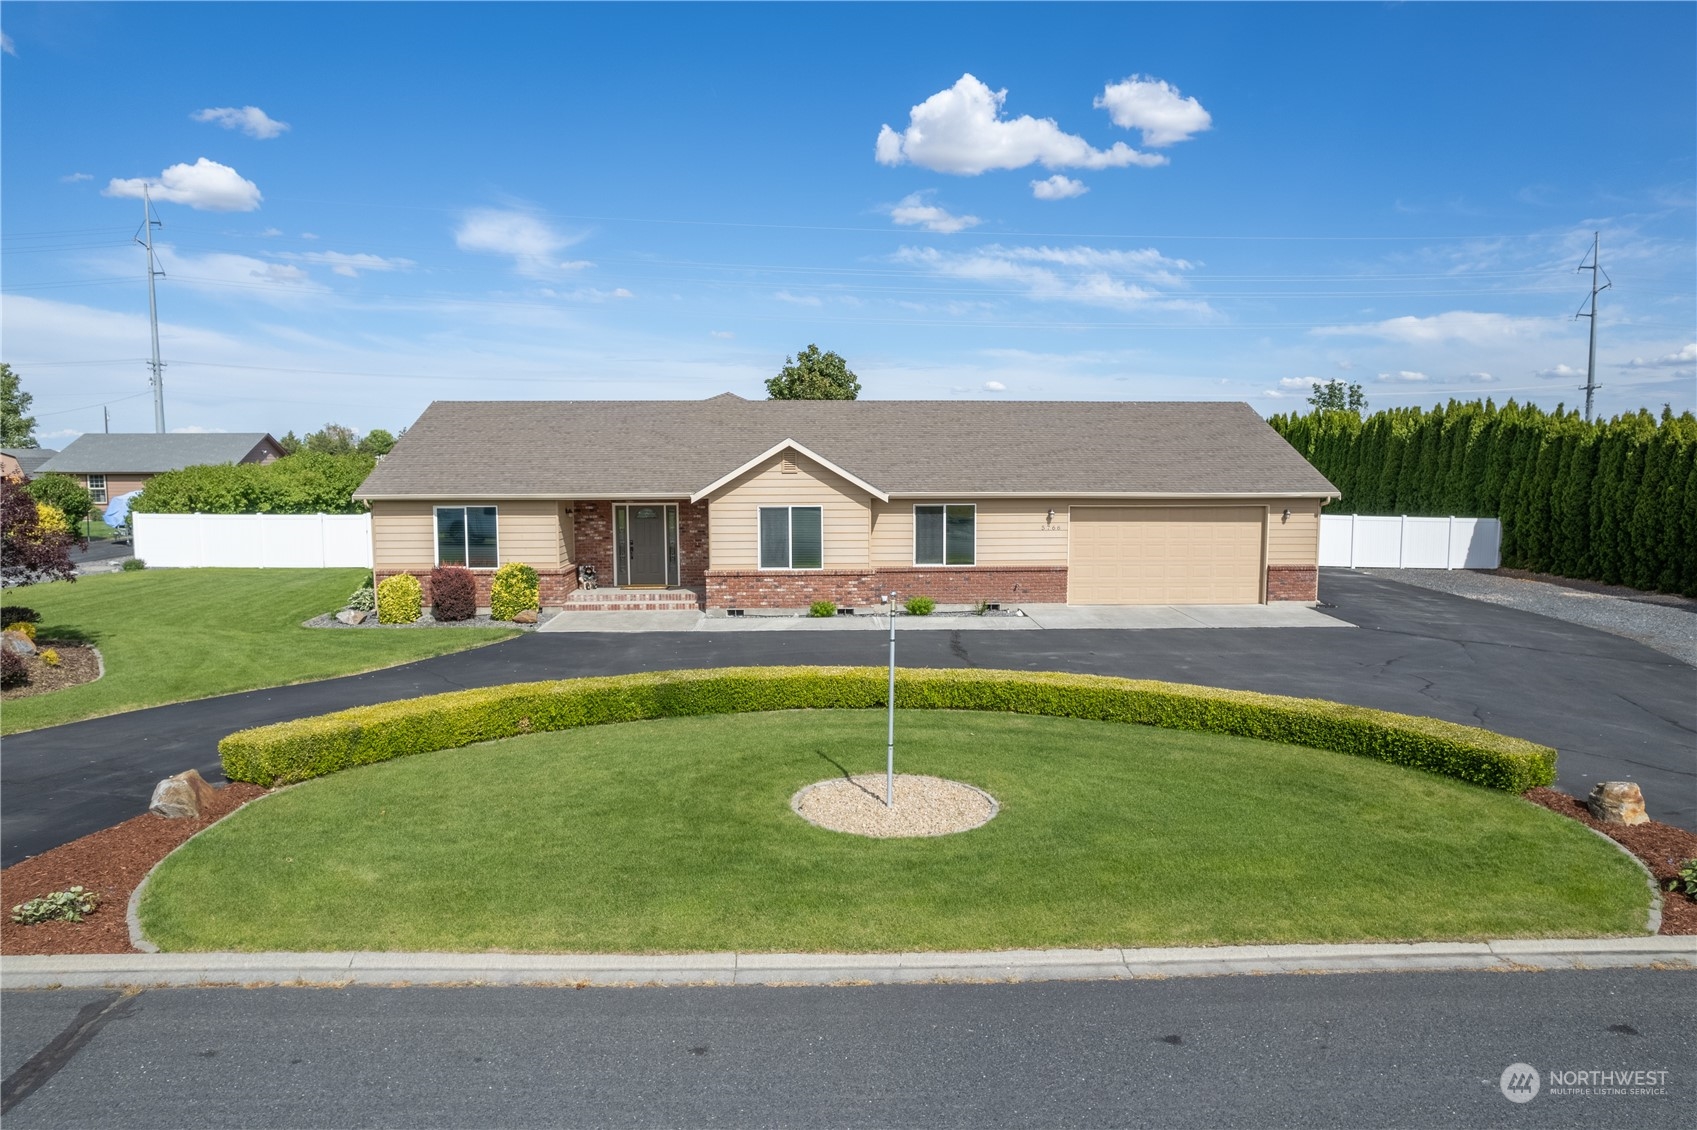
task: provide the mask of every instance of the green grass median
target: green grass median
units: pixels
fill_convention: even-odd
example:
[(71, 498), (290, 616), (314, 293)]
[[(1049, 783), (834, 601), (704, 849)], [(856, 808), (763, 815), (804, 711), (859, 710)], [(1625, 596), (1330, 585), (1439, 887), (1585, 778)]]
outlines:
[(189, 842), (154, 874), (140, 909), (145, 932), (166, 950), (863, 951), (1398, 940), (1641, 933), (1648, 893), (1633, 863), (1581, 827), (1505, 793), (1365, 758), (1241, 737), (1076, 719), (942, 710), (899, 712), (897, 770), (969, 782), (999, 799), (1000, 815), (976, 831), (926, 839), (876, 840), (827, 831), (799, 820), (787, 803), (800, 786), (835, 776), (883, 769), (883, 711), (826, 710), (679, 718), (564, 730), (405, 757), (322, 777), (263, 800)]
[(40, 639), (68, 638), (94, 645), (102, 652), (106, 674), (94, 683), (6, 702), (0, 714), (0, 733), (7, 734), (149, 706), (357, 673), (487, 644), (517, 634), (505, 629), (444, 629), (345, 631), (301, 628), (301, 621), (339, 608), (368, 572), (358, 569), (185, 569), (106, 574), (6, 591), (6, 605), (26, 605), (41, 612)]

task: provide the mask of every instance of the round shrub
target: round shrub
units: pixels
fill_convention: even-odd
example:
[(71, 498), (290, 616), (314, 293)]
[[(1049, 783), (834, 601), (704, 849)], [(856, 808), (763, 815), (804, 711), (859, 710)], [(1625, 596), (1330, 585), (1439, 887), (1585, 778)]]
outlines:
[(26, 606), (11, 606), (0, 609), (0, 623), (11, 624), (22, 622), (34, 624), (41, 622), (41, 614), (34, 609)]
[(472, 618), (476, 611), (476, 585), (474, 576), (469, 569), (457, 566), (439, 566), (431, 571), (432, 610), (434, 618), (440, 622), (464, 621)]
[(836, 615), (836, 606), (834, 602), (829, 600), (818, 600), (811, 603), (808, 616), (818, 618), (828, 618)]
[(59, 667), (63, 660), (55, 648), (40, 648), (37, 654), (39, 659), (45, 664), (50, 667)]
[(10, 688), (25, 685), (29, 681), (27, 665), (23, 657), (8, 649), (0, 649), (0, 688)]
[(57, 508), (68, 522), (73, 525), (84, 520), (93, 508), (92, 498), (88, 491), (70, 476), (60, 473), (50, 472), (36, 476), (29, 481), (26, 488), (30, 495), (39, 503), (45, 503)]
[(25, 621), (17, 621), (4, 624), (4, 631), (15, 631), (24, 635), (33, 642), (37, 639), (37, 630), (33, 622)]
[(377, 587), (376, 600), (380, 623), (389, 624), (411, 623), (418, 620), (422, 612), (422, 588), (416, 576), (404, 573), (385, 578)]
[(524, 563), (510, 562), (499, 567), (493, 577), (491, 588), (491, 614), (493, 619), (507, 621), (526, 610), (539, 609), (539, 577), (535, 569)]
[(123, 561), (121, 568), (123, 572), (137, 572), (145, 570), (147, 566), (145, 560), (138, 558), (130, 558)]
[(919, 616), (928, 616), (935, 610), (935, 601), (931, 598), (924, 596), (915, 596), (907, 599), (904, 604), (905, 611), (910, 615)]

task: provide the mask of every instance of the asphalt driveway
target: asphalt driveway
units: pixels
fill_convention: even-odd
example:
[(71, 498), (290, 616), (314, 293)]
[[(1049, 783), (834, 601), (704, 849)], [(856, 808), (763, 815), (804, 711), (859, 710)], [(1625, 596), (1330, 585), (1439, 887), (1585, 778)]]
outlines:
[[(1697, 830), (1697, 670), (1633, 641), (1563, 621), (1346, 571), (1326, 571), (1320, 595), (1354, 631), (1333, 628), (1181, 629), (1152, 631), (912, 632), (900, 641), (900, 662), (913, 666), (962, 666), (1069, 671), (1164, 679), (1327, 699), (1475, 724), (1552, 745), (1560, 751), (1559, 786), (1582, 796), (1601, 778), (1639, 781), (1654, 817)], [(144, 811), (152, 786), (160, 777), (192, 767), (216, 780), (218, 739), (237, 729), (360, 705), (450, 690), (527, 680), (719, 665), (882, 664), (887, 641), (874, 632), (527, 634), (509, 642), (363, 675), (154, 708), (8, 737), (0, 761), (0, 861), (7, 865)]]

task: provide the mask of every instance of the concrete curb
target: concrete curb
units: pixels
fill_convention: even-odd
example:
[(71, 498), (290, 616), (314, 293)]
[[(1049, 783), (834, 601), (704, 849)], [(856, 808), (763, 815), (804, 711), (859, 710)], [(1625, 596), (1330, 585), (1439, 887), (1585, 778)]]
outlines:
[(1437, 970), (1530, 971), (1534, 970), (1648, 967), (1697, 970), (1697, 936), (1598, 939), (1528, 939), (1495, 941), (872, 954), (791, 954), (572, 955), (344, 952), (340, 953), (174, 953), (95, 955), (16, 956), (0, 959), (0, 989), (297, 985), (312, 986), (491, 985), (622, 986), (677, 985), (822, 985), (1076, 981), (1290, 973), (1346, 973)]

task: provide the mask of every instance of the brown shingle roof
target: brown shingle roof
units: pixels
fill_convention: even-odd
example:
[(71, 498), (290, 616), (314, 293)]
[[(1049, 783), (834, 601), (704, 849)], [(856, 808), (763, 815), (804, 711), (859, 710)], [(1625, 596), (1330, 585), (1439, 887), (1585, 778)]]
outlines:
[(355, 494), (360, 498), (545, 496), (565, 498), (676, 497), (690, 495), (784, 440), (791, 440), (892, 495), (1067, 494), (1338, 494), (1337, 490), (1244, 403), (1194, 402), (750, 401), (722, 396), (703, 401), (474, 401), (433, 403)]

